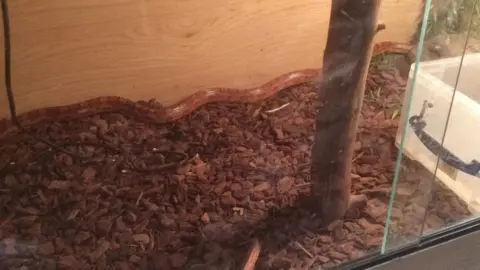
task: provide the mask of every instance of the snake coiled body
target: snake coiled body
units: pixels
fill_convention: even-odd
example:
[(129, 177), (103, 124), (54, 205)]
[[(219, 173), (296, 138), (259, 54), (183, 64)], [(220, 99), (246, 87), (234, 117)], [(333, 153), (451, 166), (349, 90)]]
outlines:
[[(251, 103), (261, 101), (274, 95), (283, 89), (308, 82), (320, 74), (321, 69), (307, 69), (288, 73), (280, 76), (258, 87), (247, 89), (223, 88), (215, 88), (199, 91), (175, 104), (171, 106), (165, 107), (153, 100), (149, 101), (140, 101), (136, 102), (128, 99), (116, 96), (103, 96), (72, 104), (61, 106), (50, 107), (37, 109), (18, 115), (17, 120), (25, 127), (33, 126), (50, 121), (61, 121), (84, 117), (106, 112), (122, 111), (143, 121), (148, 121), (156, 123), (164, 123), (173, 122), (189, 114), (201, 106), (213, 102), (234, 102)], [(382, 42), (375, 44), (373, 51), (373, 56), (380, 55), (386, 53), (410, 54), (412, 49), (411, 45), (391, 42)], [(9, 119), (0, 120), (0, 139), (19, 131)]]

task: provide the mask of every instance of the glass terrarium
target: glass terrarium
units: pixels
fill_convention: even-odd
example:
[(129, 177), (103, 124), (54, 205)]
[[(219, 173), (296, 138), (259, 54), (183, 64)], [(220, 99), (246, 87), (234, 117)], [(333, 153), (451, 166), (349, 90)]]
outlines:
[(480, 128), (475, 79), (477, 54), (464, 52), (476, 49), (474, 37), (478, 7), (451, 1), (441, 9), (434, 3), (390, 0), (346, 1), (336, 6), (336, 1), (264, 1), (114, 1), (2, 0), (4, 55), (2, 69), (6, 95), (0, 95), (0, 269), (272, 269), (330, 269), (346, 267), (347, 263), (377, 256), (421, 240), (423, 236), (475, 216), (480, 207), (474, 134)]

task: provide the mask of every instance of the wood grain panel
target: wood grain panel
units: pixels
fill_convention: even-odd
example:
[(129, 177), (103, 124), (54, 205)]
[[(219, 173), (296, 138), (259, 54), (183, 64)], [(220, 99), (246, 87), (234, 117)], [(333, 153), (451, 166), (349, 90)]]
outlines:
[[(19, 113), (36, 108), (67, 104), (103, 95), (117, 95), (135, 100), (155, 98), (168, 105), (198, 90), (213, 87), (252, 87), (266, 82), (289, 71), (320, 67), (327, 33), (330, 8), (330, 0), (254, 0), (250, 1), (236, 0), (91, 0), (74, 1), (56, 0), (10, 0), (10, 7), (12, 30), (13, 62), (13, 83)], [(408, 0), (384, 0), (380, 16), (388, 28), (378, 36), (378, 40), (406, 42), (416, 31), (416, 21), (421, 11), (420, 1)], [(0, 98), (0, 117), (4, 117), (8, 111), (4, 94)], [(3, 79), (3, 63), (0, 70)]]

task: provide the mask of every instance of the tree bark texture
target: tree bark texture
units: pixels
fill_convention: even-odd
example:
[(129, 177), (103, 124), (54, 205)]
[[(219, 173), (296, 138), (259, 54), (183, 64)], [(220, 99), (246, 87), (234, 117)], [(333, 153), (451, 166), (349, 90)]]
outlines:
[(380, 0), (332, 0), (331, 14), (327, 42), (324, 54), (322, 78), (316, 80), (319, 102), (316, 118), (316, 130), (312, 153), (311, 171), (312, 175), (312, 201), (313, 205), (325, 223), (343, 218), (355, 200), (351, 195), (351, 166), (353, 155), (353, 145), (355, 141), (359, 115), (362, 106), (367, 74), (372, 54), (374, 37), (378, 29), (377, 17), (380, 4)]

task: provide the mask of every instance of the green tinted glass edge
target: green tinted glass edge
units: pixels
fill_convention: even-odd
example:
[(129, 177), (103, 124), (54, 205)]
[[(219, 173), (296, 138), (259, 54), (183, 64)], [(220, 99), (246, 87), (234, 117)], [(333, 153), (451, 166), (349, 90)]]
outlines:
[(408, 91), (408, 96), (405, 113), (406, 113), (405, 120), (402, 127), (402, 132), (399, 150), (397, 154), (394, 177), (392, 185), (392, 189), (389, 203), (384, 232), (381, 249), (381, 254), (384, 254), (386, 250), (391, 214), (395, 197), (396, 188), (399, 176), (403, 152), (405, 137), (406, 130), (409, 116), (410, 112), (410, 108), (413, 90), (416, 83), (416, 76), (418, 71), (418, 67), (420, 62), (423, 49), (424, 38), (427, 30), (429, 13), (431, 4), (431, 0), (426, 0), (425, 5), (422, 24), (421, 29), (416, 57), (414, 70), (412, 78)]

